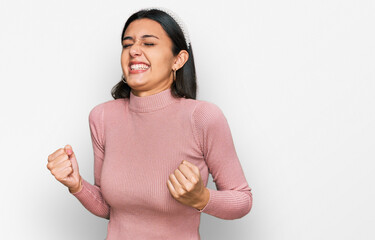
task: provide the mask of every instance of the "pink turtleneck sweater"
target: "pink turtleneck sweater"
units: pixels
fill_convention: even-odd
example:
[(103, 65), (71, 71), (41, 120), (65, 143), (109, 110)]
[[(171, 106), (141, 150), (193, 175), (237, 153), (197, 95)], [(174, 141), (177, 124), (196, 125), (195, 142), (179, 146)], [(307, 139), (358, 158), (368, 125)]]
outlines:
[[(91, 213), (109, 220), (108, 227), (107, 240), (159, 239), (164, 240), (200, 240), (199, 229), (201, 212), (223, 219), (236, 219), (245, 216), (252, 208), (252, 195), (236, 153), (228, 123), (221, 110), (212, 103), (205, 101), (172, 97), (171, 88), (153, 95), (141, 97), (131, 94), (130, 98), (111, 100), (95, 106), (88, 115), (94, 153), (94, 185), (82, 180), (83, 186), (82, 190), (73, 194)], [(206, 186), (210, 172), (218, 190), (209, 189), (210, 197), (206, 206), (200, 211), (194, 208), (180, 203), (172, 197), (167, 186), (169, 175), (178, 167), (182, 160), (186, 160), (198, 166), (203, 181)]]

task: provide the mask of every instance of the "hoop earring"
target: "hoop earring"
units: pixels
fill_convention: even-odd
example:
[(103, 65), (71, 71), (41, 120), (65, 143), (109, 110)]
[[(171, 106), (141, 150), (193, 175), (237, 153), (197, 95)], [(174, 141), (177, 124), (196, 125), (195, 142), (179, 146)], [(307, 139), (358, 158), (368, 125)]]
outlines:
[(177, 70), (173, 69), (173, 81), (176, 81), (176, 71)]
[(126, 84), (127, 84), (126, 79), (125, 80), (124, 75), (122, 75), (122, 81)]

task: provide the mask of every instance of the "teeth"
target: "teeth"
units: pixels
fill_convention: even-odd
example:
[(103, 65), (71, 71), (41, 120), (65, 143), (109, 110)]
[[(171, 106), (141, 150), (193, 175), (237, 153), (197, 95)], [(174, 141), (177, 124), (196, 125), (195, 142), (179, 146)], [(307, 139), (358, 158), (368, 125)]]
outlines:
[(129, 67), (133, 70), (144, 70), (149, 68), (150, 67), (144, 64), (134, 64)]

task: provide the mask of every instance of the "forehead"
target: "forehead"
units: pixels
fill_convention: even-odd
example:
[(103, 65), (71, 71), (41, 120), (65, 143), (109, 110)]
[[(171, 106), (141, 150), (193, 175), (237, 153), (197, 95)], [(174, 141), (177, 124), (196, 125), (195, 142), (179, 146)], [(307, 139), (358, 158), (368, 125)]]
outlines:
[(147, 34), (151, 34), (156, 36), (160, 39), (163, 39), (168, 38), (167, 34), (159, 23), (153, 20), (149, 19), (138, 19), (130, 23), (125, 32), (124, 37), (129, 36), (134, 37), (132, 38), (137, 38)]

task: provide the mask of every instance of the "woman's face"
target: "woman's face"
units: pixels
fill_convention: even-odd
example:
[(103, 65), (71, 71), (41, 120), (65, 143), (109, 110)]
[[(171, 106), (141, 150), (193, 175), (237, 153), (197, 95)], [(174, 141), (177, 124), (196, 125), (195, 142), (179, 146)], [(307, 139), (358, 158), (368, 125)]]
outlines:
[(176, 59), (173, 55), (172, 50), (172, 41), (158, 22), (148, 19), (139, 19), (130, 23), (124, 34), (122, 43), (123, 47), (121, 58), (121, 62), (123, 73), (127, 83), (132, 90), (133, 94), (140, 96), (145, 96), (154, 94), (164, 90), (170, 87), (173, 81), (173, 74), (172, 70), (175, 66)]

